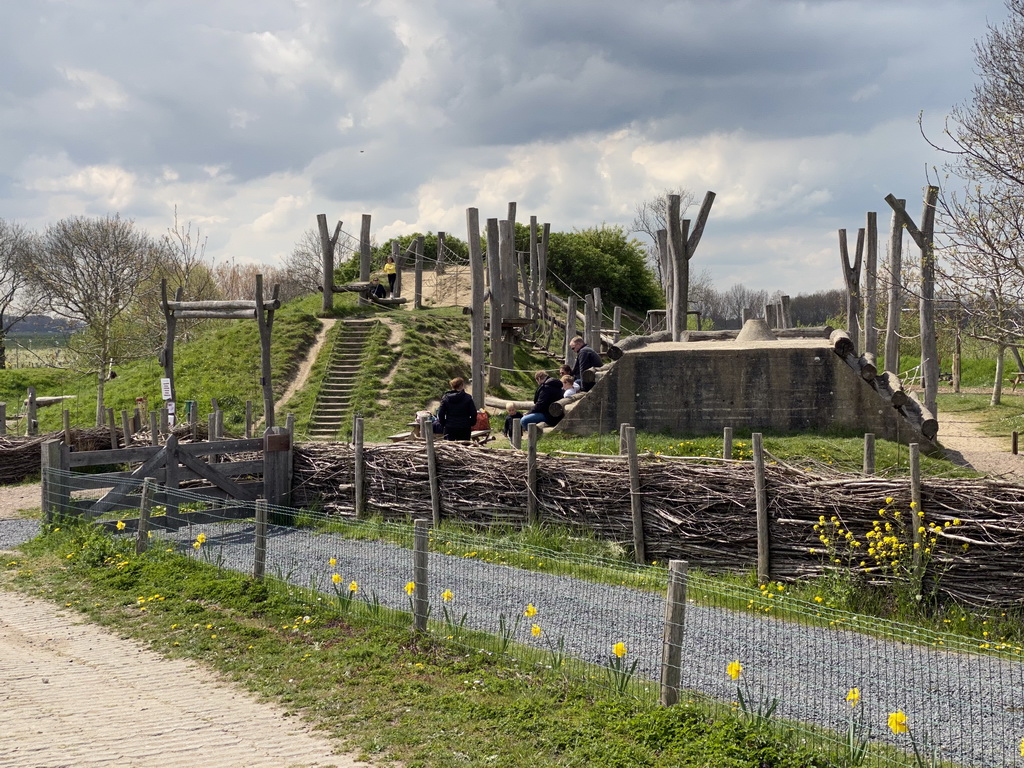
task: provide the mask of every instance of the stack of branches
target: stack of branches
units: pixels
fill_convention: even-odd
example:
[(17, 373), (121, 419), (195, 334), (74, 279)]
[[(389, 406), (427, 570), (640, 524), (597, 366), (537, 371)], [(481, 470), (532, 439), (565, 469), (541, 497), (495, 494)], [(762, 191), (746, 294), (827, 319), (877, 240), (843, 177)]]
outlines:
[[(0, 437), (0, 484), (9, 484), (21, 482), (28, 478), (40, 474), (42, 444), (49, 440), (56, 439), (63, 440), (64, 432), (60, 431), (32, 437), (4, 435)], [(85, 429), (71, 429), (71, 443), (73, 450), (80, 451), (101, 450), (110, 448), (110, 431), (104, 427)]]
[[(772, 578), (793, 579), (819, 575), (829, 568), (850, 568), (879, 583), (898, 576), (864, 559), (868, 533), (880, 518), (878, 510), (901, 511), (908, 539), (912, 515), (910, 479), (832, 473), (827, 477), (775, 462), (765, 468), (770, 532)], [(640, 457), (642, 513), (647, 558), (661, 562), (679, 558), (710, 571), (750, 571), (757, 563), (757, 531), (753, 464), (649, 457)], [(988, 479), (925, 479), (922, 489), (923, 522), (938, 524), (937, 544), (927, 556), (926, 582), (937, 583), (941, 575), (941, 591), (969, 603), (999, 605), (1024, 604), (1024, 487)], [(620, 456), (537, 456), (537, 495), (541, 521), (592, 531), (596, 536), (631, 545), (632, 522), (626, 459)], [(526, 455), (440, 442), (436, 449), (443, 518), (481, 524), (526, 524)], [(364, 448), (368, 511), (390, 519), (430, 518), (431, 507), (426, 456), (423, 444), (405, 444)], [(292, 503), (341, 516), (353, 516), (354, 451), (349, 445), (296, 445)], [(814, 528), (821, 518), (852, 536), (827, 547), (820, 542), (821, 531)], [(860, 549), (852, 548), (851, 540), (860, 540)]]

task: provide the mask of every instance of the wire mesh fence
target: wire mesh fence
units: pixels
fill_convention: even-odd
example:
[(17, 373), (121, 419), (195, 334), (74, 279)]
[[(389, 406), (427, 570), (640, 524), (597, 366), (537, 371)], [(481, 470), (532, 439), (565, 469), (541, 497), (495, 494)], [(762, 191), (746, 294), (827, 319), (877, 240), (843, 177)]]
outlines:
[[(117, 535), (135, 535), (144, 546), (176, 547), (185, 556), (250, 575), (259, 560), (269, 583), (288, 591), (313, 613), (319, 604), (341, 607), (396, 626), (412, 627), (418, 619), (430, 634), (472, 652), (511, 657), (532, 667), (580, 676), (653, 705), (664, 696), (674, 646), (678, 651), (679, 699), (748, 719), (783, 726), (800, 740), (850, 763), (850, 728), (853, 723), (853, 746), (866, 739), (872, 743), (862, 765), (913, 765), (913, 749), (936, 765), (1024, 765), (1024, 669), (1020, 648), (979, 644), (977, 640), (847, 613), (791, 597), (782, 584), (750, 589), (695, 572), (685, 576), (683, 596), (667, 599), (668, 569), (579, 556), (508, 542), (467, 530), (430, 529), (422, 554), (427, 570), (417, 571), (414, 526), (408, 523), (333, 518), (314, 511), (269, 507), (264, 527), (256, 502), (249, 517), (239, 516), (237, 502), (231, 502), (231, 517), (218, 518), (219, 501), (189, 490), (158, 488), (146, 523), (139, 514), (142, 482), (126, 504), (98, 521)], [(48, 469), (48, 483), (69, 483), (70, 473)], [(164, 515), (165, 504), (176, 511), (170, 518)]]

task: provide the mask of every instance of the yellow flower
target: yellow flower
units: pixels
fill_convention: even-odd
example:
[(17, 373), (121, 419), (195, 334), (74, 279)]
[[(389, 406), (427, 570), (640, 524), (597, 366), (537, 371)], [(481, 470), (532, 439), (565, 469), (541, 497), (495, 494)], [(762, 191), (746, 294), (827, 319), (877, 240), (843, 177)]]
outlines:
[(192, 545), (195, 550), (199, 550), (202, 546), (200, 542), (196, 541)]
[(1021, 756), (1024, 756), (1024, 738), (1021, 739), (1020, 748), (1020, 752)]
[(206, 542), (207, 538), (204, 533), (201, 533), (197, 535), (196, 540), (198, 543), (202, 544)]
[(910, 507), (911, 509), (915, 509), (917, 505), (916, 506), (916, 502), (912, 501), (910, 503)]
[(446, 589), (441, 593), (441, 597), (444, 602), (448, 602), (452, 600), (454, 596), (450, 589)]
[(356, 593), (358, 590), (358, 586), (357, 582), (353, 579), (348, 586), (348, 591), (351, 593)]
[(889, 714), (887, 723), (890, 730), (895, 734), (907, 733), (909, 729), (906, 716), (902, 711), (898, 711)]
[(342, 578), (339, 573), (334, 573), (331, 577), (332, 583), (337, 584), (341, 583), (342, 579)]
[(814, 599), (814, 601), (818, 603), (822, 603), (823, 602), (823, 598), (820, 596), (816, 596)]
[(123, 520), (118, 520), (116, 524), (117, 531), (118, 530), (125, 530), (123, 529), (127, 526), (126, 525)]
[(404, 588), (407, 595), (412, 596), (415, 590), (415, 581), (410, 581), (406, 583)]
[(847, 695), (846, 700), (851, 707), (856, 707), (859, 702), (860, 698), (860, 693), (859, 688), (855, 687), (849, 690)]
[(616, 657), (621, 658), (625, 656), (627, 652), (627, 649), (624, 643), (620, 642), (614, 644), (612, 650), (613, 653)]
[(886, 501), (885, 499), (886, 504), (891, 504), (894, 502), (894, 498), (892, 497), (886, 497)]
[(541, 629), (538, 624), (533, 624), (531, 628), (531, 634), (535, 637), (539, 637), (542, 633)]
[(738, 680), (742, 674), (743, 668), (739, 661), (730, 662), (727, 666), (727, 675), (733, 680)]
[(529, 618), (535, 616), (538, 611), (532, 603), (528, 603), (524, 611), (524, 616)]
[(333, 567), (334, 566), (336, 566), (337, 562), (337, 560), (334, 556), (329, 559), (329, 565)]

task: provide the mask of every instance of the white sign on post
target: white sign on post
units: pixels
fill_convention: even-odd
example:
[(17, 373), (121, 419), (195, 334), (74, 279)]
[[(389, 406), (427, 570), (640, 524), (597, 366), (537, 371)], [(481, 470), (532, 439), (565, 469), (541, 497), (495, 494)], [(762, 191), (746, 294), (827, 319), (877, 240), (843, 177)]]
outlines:
[(168, 422), (169, 426), (173, 427), (176, 422), (175, 416), (176, 410), (176, 405), (174, 401), (166, 401), (166, 409), (168, 416)]
[(170, 378), (161, 378), (161, 391), (163, 400), (167, 401), (171, 399), (172, 395), (171, 390), (171, 382)]

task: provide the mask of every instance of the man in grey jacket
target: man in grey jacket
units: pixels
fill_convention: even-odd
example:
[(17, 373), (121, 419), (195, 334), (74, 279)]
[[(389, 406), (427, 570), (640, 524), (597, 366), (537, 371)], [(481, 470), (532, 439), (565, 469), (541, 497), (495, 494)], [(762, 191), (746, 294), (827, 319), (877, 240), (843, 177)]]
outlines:
[(583, 380), (582, 375), (585, 370), (602, 366), (602, 361), (597, 352), (587, 345), (582, 337), (576, 336), (570, 342), (570, 347), (576, 354), (576, 359), (573, 369), (572, 375), (574, 379), (580, 383), (582, 391), (587, 392), (593, 388), (594, 383), (587, 384)]

